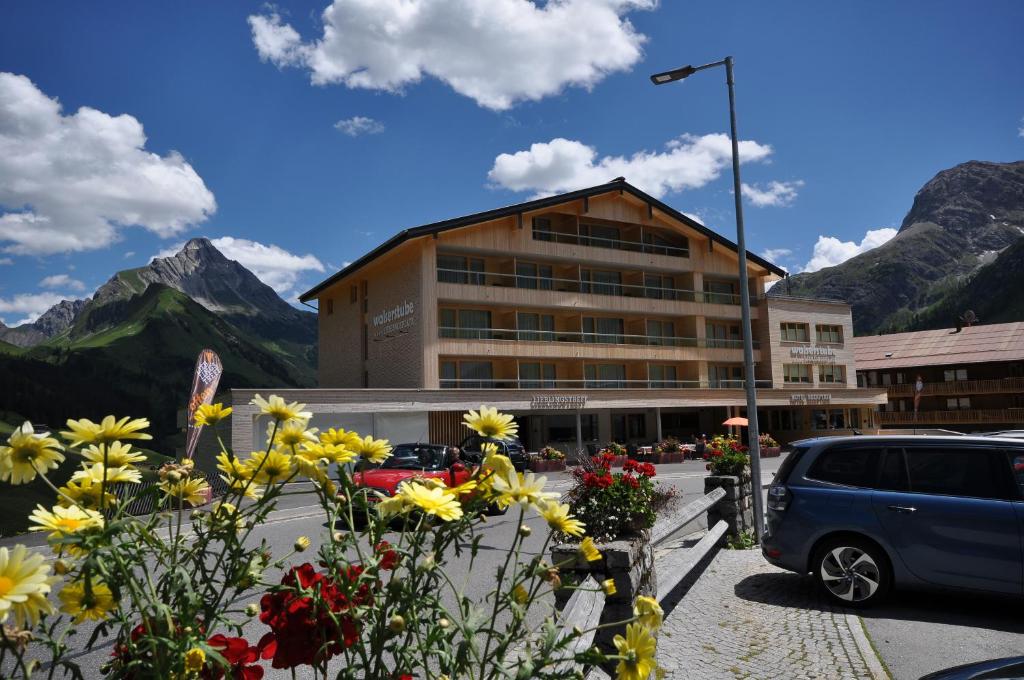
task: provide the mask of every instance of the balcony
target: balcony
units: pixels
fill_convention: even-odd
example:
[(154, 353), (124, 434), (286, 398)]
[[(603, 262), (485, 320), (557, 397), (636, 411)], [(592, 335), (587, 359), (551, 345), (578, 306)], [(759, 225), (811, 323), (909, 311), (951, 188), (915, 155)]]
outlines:
[[(735, 340), (675, 337), (626, 334), (592, 333), (584, 332), (508, 329), (480, 329), (445, 327), (440, 327), (438, 337), (455, 339), (516, 341), (556, 342), (613, 345), (625, 345), (655, 347), (702, 348), (713, 349), (743, 349), (743, 340)], [(759, 342), (753, 341), (753, 349), (759, 349)]]
[[(745, 381), (740, 380), (701, 381), (697, 380), (603, 379), (497, 379), (484, 380), (474, 379), (441, 379), (439, 383), (441, 388), (452, 389), (726, 389), (739, 390), (745, 388)], [(772, 387), (771, 380), (757, 380), (756, 387), (760, 389), (768, 389)]]
[(1012, 408), (1010, 409), (965, 409), (946, 411), (921, 411), (915, 414), (911, 411), (881, 412), (877, 413), (879, 425), (938, 425), (961, 424), (1017, 424), (1024, 423), (1024, 408)]
[[(922, 396), (937, 395), (960, 395), (967, 396), (983, 394), (1012, 393), (1024, 393), (1024, 378), (1016, 377), (1012, 378), (975, 380), (965, 380), (934, 382), (926, 382), (922, 391)], [(902, 383), (886, 386), (889, 397), (914, 397), (914, 383)]]
[(625, 251), (685, 258), (689, 258), (689, 248), (678, 246), (620, 239), (551, 231), (535, 230), (533, 234), (533, 240), (538, 241), (581, 246), (595, 247)]

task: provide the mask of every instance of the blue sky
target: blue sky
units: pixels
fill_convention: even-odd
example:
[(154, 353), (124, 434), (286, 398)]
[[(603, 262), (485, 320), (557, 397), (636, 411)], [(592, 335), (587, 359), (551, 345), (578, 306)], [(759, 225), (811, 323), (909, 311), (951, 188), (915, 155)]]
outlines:
[(1024, 158), (1024, 4), (1018, 2), (702, 3), (643, 0), (571, 0), (535, 5), (523, 0), (344, 0), (266, 4), (251, 2), (36, 2), (5, 2), (0, 10), (0, 101), (0, 318), (9, 325), (33, 318), (58, 299), (86, 296), (118, 269), (140, 265), (194, 236), (208, 236), (290, 298), (403, 228), (611, 179), (620, 174), (726, 235), (734, 235), (730, 176), (723, 137), (728, 125), (724, 71), (705, 71), (680, 84), (655, 88), (646, 77), (654, 71), (735, 55), (740, 139), (746, 141), (743, 181), (752, 186), (745, 207), (749, 247), (794, 272), (840, 261), (897, 228), (917, 189), (938, 171), (969, 159), (1008, 161)]

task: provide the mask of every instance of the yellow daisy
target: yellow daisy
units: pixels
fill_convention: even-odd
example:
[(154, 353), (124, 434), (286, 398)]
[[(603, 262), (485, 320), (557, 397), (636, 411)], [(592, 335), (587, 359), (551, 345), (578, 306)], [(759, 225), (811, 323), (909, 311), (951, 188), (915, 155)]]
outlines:
[(132, 439), (152, 439), (151, 435), (140, 431), (149, 427), (149, 420), (144, 418), (131, 419), (127, 416), (117, 421), (113, 415), (108, 415), (98, 424), (88, 419), (72, 420), (67, 420), (68, 431), (62, 431), (61, 435), (70, 441), (70, 446), (75, 447), (83, 443), (90, 444), (110, 443), (114, 441)]
[(560, 496), (556, 493), (543, 491), (547, 478), (543, 476), (536, 476), (530, 471), (521, 476), (516, 474), (509, 477), (497, 476), (493, 482), (493, 490), (498, 495), (497, 502), (502, 508), (517, 502), (523, 506), (532, 505), (539, 506)]
[(346, 447), (341, 445), (319, 443), (311, 446), (317, 447), (321, 447), (323, 452), (323, 456), (331, 463), (342, 465), (352, 462), (357, 458), (357, 454), (353, 451)]
[(221, 477), (229, 483), (237, 480), (246, 481), (252, 476), (252, 470), (244, 463), (240, 459), (227, 452), (223, 451), (216, 456), (217, 464), (216, 468), (225, 474)]
[(296, 466), (291, 456), (276, 449), (268, 451), (254, 452), (246, 464), (252, 474), (254, 481), (260, 484), (273, 484), (283, 482), (295, 474)]
[(390, 457), (392, 448), (387, 439), (376, 439), (368, 435), (352, 445), (351, 450), (366, 460), (372, 463), (378, 464)]
[(104, 522), (102, 515), (98, 512), (73, 506), (69, 507), (55, 506), (50, 512), (41, 505), (37, 505), (36, 509), (32, 512), (29, 518), (32, 523), (28, 529), (32, 531), (49, 531), (48, 540), (58, 540), (63, 537), (93, 528), (102, 527)]
[(613, 640), (621, 659), (616, 667), (617, 680), (647, 680), (655, 668), (656, 640), (648, 629), (641, 625), (635, 623), (627, 624), (626, 636), (616, 635)]
[(62, 603), (60, 610), (72, 616), (74, 623), (78, 624), (86, 620), (102, 621), (116, 605), (112, 591), (104, 583), (94, 580), (87, 589), (85, 582), (75, 582), (67, 585), (57, 594)]
[(215, 404), (202, 404), (198, 406), (193, 416), (193, 421), (195, 425), (213, 426), (225, 418), (231, 415), (233, 409), (230, 407), (225, 408), (220, 402)]
[(529, 594), (525, 587), (521, 584), (517, 584), (512, 591), (512, 597), (515, 602), (520, 605), (525, 605), (529, 599)]
[(90, 445), (81, 451), (82, 457), (90, 462), (104, 464), (104, 454), (106, 454), (106, 465), (113, 467), (130, 467), (137, 463), (145, 462), (148, 458), (139, 451), (133, 451), (130, 444), (115, 441), (109, 444)]
[(645, 596), (638, 596), (634, 604), (634, 613), (638, 618), (638, 622), (647, 628), (654, 630), (659, 629), (662, 624), (663, 618), (663, 611), (656, 599)]
[(501, 440), (510, 439), (517, 434), (518, 426), (513, 420), (513, 416), (499, 413), (496, 408), (491, 408), (481, 405), (479, 412), (471, 410), (464, 416), (464, 425), (475, 431), (482, 436)]
[(34, 626), (42, 613), (51, 613), (53, 609), (47, 598), (57, 577), (49, 576), (50, 565), (45, 564), (42, 554), (31, 554), (25, 546), (19, 544), (10, 549), (0, 546), (0, 622), (6, 621), (9, 615), (13, 614), (17, 627), (23, 627), (27, 622)]
[(242, 529), (245, 523), (235, 505), (224, 501), (218, 501), (212, 504), (211, 510), (207, 518), (211, 524), (227, 524), (231, 523), (233, 517), (236, 529)]
[(588, 536), (584, 538), (580, 545), (579, 551), (588, 562), (594, 562), (600, 560), (602, 556), (600, 552), (596, 547), (592, 538)]
[(303, 420), (289, 420), (282, 424), (268, 423), (267, 432), (268, 445), (286, 447), (295, 447), (304, 443), (317, 443), (316, 428), (306, 429), (307, 421)]
[(319, 436), (321, 443), (349, 448), (361, 439), (358, 433), (351, 431), (347, 431), (341, 428), (331, 428), (324, 432), (321, 432)]
[(607, 597), (616, 594), (617, 590), (614, 579), (607, 579), (601, 582), (602, 589)]
[(278, 422), (298, 419), (307, 421), (312, 417), (312, 413), (308, 411), (304, 411), (305, 405), (297, 402), (286, 403), (280, 396), (272, 395), (266, 400), (262, 398), (259, 394), (256, 394), (250, 403), (260, 408), (262, 414), (268, 415)]
[(554, 530), (572, 536), (582, 536), (586, 525), (571, 515), (569, 505), (553, 501), (543, 504), (540, 508), (540, 514), (547, 522), (549, 526)]
[(197, 674), (202, 671), (206, 660), (206, 655), (203, 649), (195, 647), (188, 650), (184, 656), (184, 665), (186, 673)]
[(9, 435), (7, 446), (0, 446), (0, 481), (8, 481), (15, 485), (31, 482), (40, 473), (45, 474), (47, 470), (55, 469), (66, 459), (60, 451), (61, 447), (57, 440), (49, 436), (49, 432), (35, 433), (31, 423), (27, 421)]
[(383, 518), (387, 518), (396, 515), (404, 513), (410, 509), (406, 497), (401, 495), (387, 496), (379, 492), (374, 491), (379, 500), (375, 505), (378, 512)]
[(205, 479), (197, 478), (189, 478), (180, 480), (176, 482), (166, 481), (159, 484), (159, 486), (165, 493), (173, 498), (177, 498), (194, 506), (202, 505), (207, 499), (207, 493), (210, 488)]
[(129, 466), (120, 466), (116, 467), (108, 466), (104, 469), (103, 462), (90, 465), (83, 465), (83, 469), (76, 471), (72, 476), (72, 481), (79, 481), (83, 479), (90, 479), (97, 483), (101, 483), (105, 478), (106, 484), (117, 483), (141, 483), (141, 472)]
[[(62, 493), (58, 498), (58, 504), (65, 508), (72, 505), (67, 498), (71, 499), (77, 504), (90, 509), (100, 509), (100, 503), (101, 483), (89, 477), (70, 481), (58, 490)], [(105, 498), (103, 506), (108, 508), (117, 505), (117, 498), (108, 489), (104, 494)]]
[(456, 520), (462, 517), (463, 513), (462, 507), (456, 499), (443, 488), (431, 487), (416, 483), (408, 482), (400, 487), (399, 494), (407, 504), (446, 521)]

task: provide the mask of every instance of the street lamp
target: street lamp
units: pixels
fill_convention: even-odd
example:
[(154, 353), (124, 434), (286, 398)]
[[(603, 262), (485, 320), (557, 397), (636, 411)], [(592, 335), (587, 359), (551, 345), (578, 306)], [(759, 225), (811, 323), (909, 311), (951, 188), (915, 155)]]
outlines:
[(723, 60), (695, 67), (689, 65), (649, 76), (655, 86), (682, 80), (699, 71), (724, 65), (726, 70), (729, 99), (735, 208), (742, 322), (748, 428), (748, 438), (751, 466), (756, 539), (760, 544), (764, 527), (764, 515), (761, 485), (759, 433), (757, 417), (756, 384), (754, 371), (748, 275), (742, 207), (734, 87), (733, 59), (730, 55)]

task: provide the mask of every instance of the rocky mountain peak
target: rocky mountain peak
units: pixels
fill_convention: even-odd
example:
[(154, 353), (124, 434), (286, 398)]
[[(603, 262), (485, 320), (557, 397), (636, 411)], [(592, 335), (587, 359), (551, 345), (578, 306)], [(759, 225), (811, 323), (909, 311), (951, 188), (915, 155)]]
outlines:
[(89, 298), (72, 300), (63, 300), (53, 306), (32, 323), (22, 324), (15, 327), (7, 327), (0, 321), (0, 340), (22, 347), (27, 347), (35, 345), (57, 336), (71, 328), (80, 313), (89, 302)]

